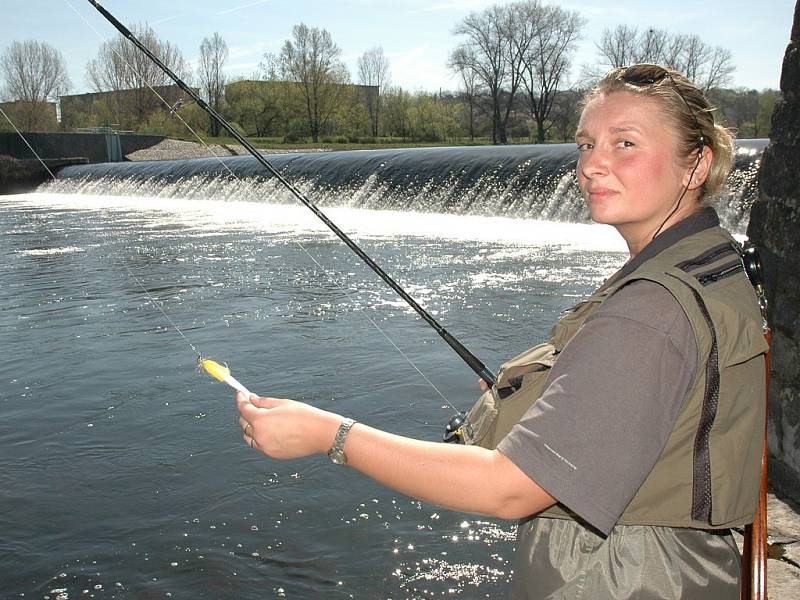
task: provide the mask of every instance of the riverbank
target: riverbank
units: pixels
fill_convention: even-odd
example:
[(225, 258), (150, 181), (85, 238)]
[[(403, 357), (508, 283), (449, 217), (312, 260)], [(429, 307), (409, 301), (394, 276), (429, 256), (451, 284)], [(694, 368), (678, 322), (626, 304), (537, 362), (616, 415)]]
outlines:
[(51, 179), (53, 173), (62, 167), (70, 165), (87, 164), (88, 160), (84, 158), (45, 159), (43, 162), (35, 159), (27, 160), (19, 160), (6, 156), (0, 155), (0, 195), (6, 195), (33, 191), (39, 185)]

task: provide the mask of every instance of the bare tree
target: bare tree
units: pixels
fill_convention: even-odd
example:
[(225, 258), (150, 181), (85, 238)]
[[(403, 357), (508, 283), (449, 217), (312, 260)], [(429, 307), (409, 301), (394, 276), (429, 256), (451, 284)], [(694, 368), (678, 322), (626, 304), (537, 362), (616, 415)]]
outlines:
[(670, 40), (670, 36), (667, 31), (650, 27), (639, 36), (637, 52), (633, 62), (644, 63), (658, 63), (665, 52)]
[(706, 44), (699, 35), (673, 34), (654, 28), (650, 28), (640, 33), (637, 29), (624, 25), (620, 25), (612, 30), (604, 29), (600, 42), (596, 44), (599, 54), (610, 67), (621, 67), (636, 63), (653, 63), (676, 69), (684, 74), (697, 85), (706, 91), (729, 84), (735, 69), (730, 51), (721, 47), (712, 47)]
[(280, 69), (285, 78), (296, 83), (302, 93), (305, 102), (309, 128), (313, 141), (317, 143), (320, 134), (336, 109), (340, 108), (349, 91), (344, 87), (349, 83), (349, 74), (346, 67), (341, 60), (341, 49), (335, 43), (327, 30), (314, 27), (310, 28), (302, 23), (293, 27), (293, 39), (285, 41), (279, 56)]
[[(479, 105), (479, 100), (481, 92), (481, 85), (477, 74), (473, 69), (467, 68), (460, 68), (454, 67), (461, 81), (460, 89), (458, 96), (467, 109), (467, 128), (471, 140), (475, 140), (475, 133), (476, 111)], [(451, 68), (455, 65), (467, 65), (472, 63), (472, 60), (460, 56), (461, 53), (470, 51), (464, 47), (460, 47), (455, 50), (450, 60)]]
[[(220, 112), (224, 99), (226, 77), (223, 71), (223, 67), (229, 56), (229, 50), (227, 44), (219, 33), (215, 32), (212, 36), (204, 38), (201, 43), (198, 70), (198, 77), (202, 92), (205, 96), (209, 104), (215, 111)], [(218, 136), (220, 132), (220, 126), (216, 119), (211, 118), (210, 123), (210, 131), (212, 136)]]
[[(110, 107), (119, 123), (125, 125), (136, 125), (144, 122), (149, 113), (159, 106), (160, 102), (150, 89), (171, 84), (170, 78), (144, 54), (119, 33), (116, 37), (103, 43), (100, 48), (96, 58), (87, 63), (87, 78), (91, 86), (98, 92), (126, 92), (115, 94), (114, 106)], [(170, 42), (160, 40), (152, 28), (147, 24), (136, 24), (130, 28), (135, 36), (169, 68), (184, 80), (189, 79), (191, 73), (179, 49)]]
[(546, 126), (560, 87), (567, 78), (573, 55), (585, 21), (577, 11), (569, 11), (559, 7), (542, 5), (537, 2), (525, 2), (526, 20), (533, 24), (531, 31), (532, 40), (523, 58), (523, 82), (527, 93), (530, 113), (537, 126), (537, 142), (544, 142), (546, 138)]
[(382, 47), (374, 47), (359, 57), (357, 66), (359, 84), (377, 89), (365, 89), (363, 94), (365, 105), (369, 116), (373, 136), (379, 136), (379, 120), (382, 98), (388, 88), (390, 80), (389, 62), (385, 55)]
[(712, 89), (719, 88), (730, 85), (735, 68), (730, 50), (720, 47), (715, 47), (712, 52), (710, 57), (705, 66), (705, 74), (703, 86), (704, 91), (708, 92)]
[(495, 5), (478, 12), (473, 12), (462, 20), (454, 29), (454, 33), (465, 38), (450, 56), (450, 68), (456, 72), (469, 71), (475, 74), (488, 95), (490, 106), (488, 110), (492, 124), (492, 143), (507, 143), (506, 122), (501, 115), (509, 113), (515, 96), (506, 89), (513, 76), (509, 56), (510, 43), (508, 37), (507, 10), (504, 6)]
[(599, 52), (608, 62), (613, 67), (623, 66), (638, 62), (638, 28), (621, 25), (612, 30), (605, 28), (602, 33), (600, 41), (595, 44)]
[(0, 57), (0, 73), (2, 73), (4, 86), (3, 94), (10, 100), (18, 101), (20, 110), (16, 111), (17, 126), (25, 130), (39, 128), (48, 121), (48, 101), (55, 101), (59, 95), (66, 92), (70, 84), (67, 74), (66, 64), (61, 52), (44, 42), (28, 40), (23, 42), (13, 41)]

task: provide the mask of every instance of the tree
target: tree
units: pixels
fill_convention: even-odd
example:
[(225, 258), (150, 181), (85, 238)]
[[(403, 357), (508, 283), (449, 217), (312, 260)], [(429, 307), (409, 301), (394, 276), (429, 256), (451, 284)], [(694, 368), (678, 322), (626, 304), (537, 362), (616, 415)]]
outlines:
[(492, 143), (506, 143), (507, 139), (505, 128), (506, 122), (501, 115), (510, 113), (510, 107), (514, 99), (514, 93), (504, 93), (512, 75), (509, 58), (510, 43), (508, 38), (507, 9), (502, 6), (495, 5), (478, 12), (473, 12), (463, 19), (454, 29), (455, 34), (464, 38), (461, 43), (451, 54), (449, 64), (451, 69), (458, 73), (467, 71), (477, 77), (488, 96), (490, 105), (488, 109), (492, 124)]
[(327, 30), (307, 26), (302, 23), (293, 27), (293, 39), (285, 41), (278, 59), (281, 73), (285, 79), (294, 82), (301, 91), (305, 104), (309, 131), (314, 142), (318, 142), (320, 134), (333, 114), (343, 103), (347, 95), (345, 85), (349, 83), (349, 74), (341, 59), (341, 50), (335, 43)]
[(404, 141), (411, 135), (410, 126), (410, 113), (411, 99), (410, 94), (398, 86), (387, 90), (385, 101), (385, 109), (383, 113), (384, 131), (392, 136), (401, 137)]
[(671, 34), (663, 30), (652, 28), (640, 33), (637, 29), (622, 24), (613, 29), (604, 29), (601, 39), (596, 45), (599, 53), (606, 63), (613, 68), (626, 66), (636, 63), (653, 63), (676, 69), (685, 75), (706, 92), (729, 84), (735, 69), (730, 51), (721, 47), (712, 47), (707, 44), (697, 35)]
[(226, 116), (241, 127), (245, 135), (261, 137), (283, 134), (282, 127), (283, 112), (275, 90), (276, 84), (271, 81), (251, 81), (243, 80), (233, 82), (227, 85), (225, 93), (226, 103)]
[[(198, 77), (201, 89), (209, 104), (217, 113), (221, 112), (224, 99), (226, 77), (223, 71), (223, 67), (229, 55), (229, 50), (227, 44), (219, 33), (215, 32), (212, 36), (204, 38), (201, 43), (198, 70)], [(212, 118), (210, 122), (210, 131), (212, 136), (218, 136), (220, 132), (220, 126), (216, 119)]]
[(551, 111), (550, 120), (559, 137), (560, 141), (565, 142), (573, 141), (579, 118), (579, 107), (581, 99), (585, 94), (581, 91), (577, 90), (566, 90), (558, 94)]
[[(144, 54), (123, 36), (119, 33), (115, 38), (106, 41), (101, 45), (96, 58), (87, 63), (87, 79), (96, 92), (127, 92), (114, 94), (109, 108), (117, 123), (124, 127), (134, 127), (146, 121), (149, 113), (156, 109), (161, 103), (150, 88), (165, 86), (172, 83), (169, 77)], [(131, 26), (132, 33), (155, 55), (169, 68), (182, 79), (187, 80), (190, 76), (190, 71), (179, 49), (170, 42), (159, 40), (153, 29), (147, 24)]]
[[(479, 79), (475, 70), (468, 68), (457, 68), (456, 71), (459, 76), (461, 83), (460, 90), (458, 96), (466, 108), (465, 114), (467, 122), (467, 129), (471, 140), (475, 140), (476, 124), (476, 109), (478, 109), (481, 90)], [(472, 61), (460, 56), (460, 53), (469, 51), (464, 47), (456, 49), (451, 58), (451, 65), (466, 65), (471, 63)]]
[(759, 108), (754, 128), (753, 137), (765, 137), (769, 136), (771, 128), (772, 117), (779, 94), (778, 90), (766, 89), (761, 92), (759, 100)]
[(59, 95), (67, 91), (70, 84), (67, 74), (66, 64), (60, 51), (46, 43), (33, 40), (27, 40), (23, 42), (13, 41), (0, 57), (0, 71), (3, 77), (3, 95), (18, 103), (18, 109), (15, 113), (18, 127), (29, 131), (40, 127), (48, 121), (49, 101), (55, 101)]
[(527, 93), (530, 113), (537, 126), (537, 142), (542, 143), (546, 138), (546, 125), (559, 92), (559, 88), (567, 77), (575, 48), (585, 21), (576, 11), (569, 11), (559, 7), (542, 5), (537, 2), (524, 2), (520, 7), (522, 18), (529, 24), (531, 40), (523, 55), (523, 82)]
[(363, 92), (364, 102), (369, 116), (373, 136), (379, 136), (379, 120), (382, 98), (388, 88), (390, 81), (389, 62), (384, 53), (382, 47), (374, 47), (363, 54), (358, 60), (358, 81), (361, 86), (371, 86), (377, 88), (376, 93), (366, 88)]

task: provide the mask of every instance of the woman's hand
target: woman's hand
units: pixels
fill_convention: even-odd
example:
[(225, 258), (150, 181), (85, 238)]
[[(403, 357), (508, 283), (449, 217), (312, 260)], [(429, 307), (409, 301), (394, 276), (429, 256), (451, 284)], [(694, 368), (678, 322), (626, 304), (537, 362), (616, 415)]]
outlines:
[(252, 447), (261, 451), (268, 456), (277, 459), (290, 459), (303, 457), (318, 453), (326, 453), (332, 445), (337, 430), (343, 419), (338, 415), (292, 400), (253, 396), (248, 397), (241, 393), (237, 393), (236, 400), (245, 442)]
[[(497, 451), (471, 446), (421, 441), (384, 432), (359, 423), (350, 430), (344, 447), (348, 466), (399, 492), (452, 509), (491, 515), (505, 519), (518, 519), (538, 512), (555, 502), (550, 496), (506, 457)], [(272, 458), (283, 459), (299, 458), (329, 451), (343, 417), (293, 400), (248, 396), (240, 393), (236, 397), (245, 442)]]

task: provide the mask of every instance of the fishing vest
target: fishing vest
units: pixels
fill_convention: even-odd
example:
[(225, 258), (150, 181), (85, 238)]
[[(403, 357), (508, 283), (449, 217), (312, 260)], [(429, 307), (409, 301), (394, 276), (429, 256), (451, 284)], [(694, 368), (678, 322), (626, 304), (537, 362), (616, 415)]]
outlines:
[[(462, 431), (465, 443), (493, 449), (540, 397), (547, 384), (549, 370), (586, 319), (620, 288), (635, 280), (650, 280), (663, 286), (679, 301), (692, 327), (698, 348), (698, 369), (663, 452), (619, 520), (619, 524), (688, 527), (707, 529), (726, 528), (752, 522), (757, 507), (765, 412), (765, 353), (768, 348), (762, 333), (762, 319), (756, 295), (744, 271), (737, 242), (720, 227), (712, 227), (682, 238), (626, 275), (612, 277), (590, 297), (570, 309), (551, 330), (549, 340), (502, 364), (495, 386), (483, 394), (467, 416)], [(558, 503), (540, 515), (565, 519), (576, 518), (566, 507)]]

